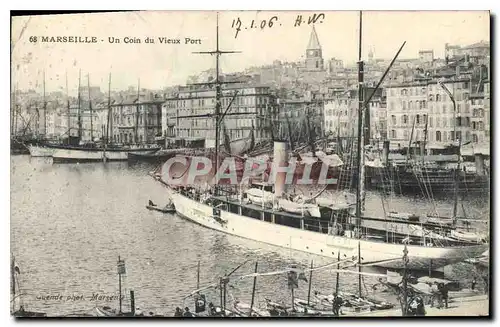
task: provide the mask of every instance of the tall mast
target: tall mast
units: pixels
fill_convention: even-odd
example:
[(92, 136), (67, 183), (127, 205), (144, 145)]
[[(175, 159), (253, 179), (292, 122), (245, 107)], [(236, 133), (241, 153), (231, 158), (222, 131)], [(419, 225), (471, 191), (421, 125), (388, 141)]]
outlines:
[(87, 77), (88, 83), (88, 97), (89, 103), (90, 121), (90, 137), (92, 143), (94, 139), (93, 136), (93, 114), (91, 98), (90, 85), (90, 75), (89, 73)]
[[(221, 116), (220, 110), (221, 108), (221, 100), (222, 96), (221, 91), (220, 72), (219, 65), (220, 55), (223, 54), (233, 53), (237, 53), (237, 51), (221, 51), (219, 48), (219, 14), (217, 11), (216, 30), (216, 51), (193, 52), (199, 54), (206, 54), (215, 55), (216, 59), (216, 72), (215, 83), (208, 83), (211, 84), (215, 84), (216, 91), (215, 104), (215, 111), (213, 115), (215, 122), (215, 165), (214, 172), (217, 176), (218, 168), (219, 143), (220, 125), (221, 119), (224, 115)], [(215, 190), (217, 194), (217, 186)]]
[(43, 100), (44, 118), (44, 134), (46, 138), (47, 136), (47, 110), (46, 99), (45, 80), (45, 69), (43, 72)]
[(140, 79), (138, 79), (137, 96), (136, 114), (135, 117), (135, 131), (134, 129), (135, 135), (135, 142), (137, 145), (138, 141), (138, 128), (139, 120), (140, 96)]
[(215, 129), (216, 127), (215, 136), (215, 176), (217, 176), (218, 170), (219, 143), (219, 120), (221, 104), (221, 92), (219, 62), (220, 60), (219, 37), (219, 15), (217, 12), (216, 25), (216, 54), (215, 52), (216, 58), (216, 79), (215, 83), (216, 89), (216, 93), (215, 116)]
[(82, 130), (81, 111), (81, 96), (80, 92), (81, 84), (81, 68), (79, 71), (78, 90), (78, 102), (77, 100), (78, 106), (78, 136), (80, 142), (82, 138)]
[(422, 164), (425, 164), (425, 151), (427, 139), (428, 129), (428, 117), (426, 114), (425, 119), (426, 119), (425, 123), (424, 132), (424, 137), (422, 149), (422, 154), (421, 152), (422, 158)]
[(15, 260), (14, 256), (12, 256), (11, 261), (11, 282), (12, 304), (12, 312), (16, 311), (15, 310), (15, 306), (16, 300), (15, 302), (16, 292), (16, 284), (15, 265)]
[(361, 215), (361, 199), (362, 177), (360, 173), (362, 168), (361, 162), (363, 153), (362, 148), (363, 128), (362, 130), (363, 120), (363, 108), (364, 104), (363, 93), (364, 69), (363, 61), (361, 60), (362, 54), (362, 13), (360, 10), (359, 31), (359, 44), (358, 67), (358, 126), (357, 159), (358, 181), (356, 191), (356, 224), (359, 225), (359, 219)]
[(68, 145), (70, 142), (71, 133), (71, 129), (70, 110), (70, 103), (68, 89), (68, 81), (67, 70), (65, 75), (66, 87), (66, 91), (67, 109), (67, 123), (68, 131), (67, 129), (68, 137)]
[(106, 140), (105, 138), (106, 144), (109, 144), (109, 130), (112, 122), (111, 105), (111, 97), (110, 93), (111, 81), (111, 73), (109, 73), (108, 86), (108, 113), (107, 117), (106, 136)]

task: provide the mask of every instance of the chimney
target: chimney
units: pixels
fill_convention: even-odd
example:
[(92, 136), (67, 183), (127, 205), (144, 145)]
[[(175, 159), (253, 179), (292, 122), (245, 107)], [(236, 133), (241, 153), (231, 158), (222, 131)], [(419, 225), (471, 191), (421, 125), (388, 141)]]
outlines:
[[(288, 164), (288, 150), (286, 142), (278, 141), (274, 141), (273, 169), (277, 169), (277, 167), (286, 167)], [(286, 172), (280, 172), (276, 174), (275, 185), (274, 190), (275, 188), (275, 196), (281, 197), (286, 191)]]

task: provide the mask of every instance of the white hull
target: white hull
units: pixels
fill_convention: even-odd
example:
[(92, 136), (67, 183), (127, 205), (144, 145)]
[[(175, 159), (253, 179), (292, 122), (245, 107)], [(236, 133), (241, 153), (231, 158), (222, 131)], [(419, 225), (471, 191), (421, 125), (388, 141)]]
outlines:
[(31, 156), (34, 157), (51, 157), (53, 154), (55, 149), (41, 146), (33, 145), (29, 145), (28, 148), (29, 151)]
[[(331, 258), (336, 260), (339, 252), (342, 258), (351, 258), (357, 256), (359, 243), (362, 256), (362, 263), (375, 265), (388, 268), (402, 268), (403, 244), (393, 244), (331, 235), (275, 224), (257, 219), (247, 217), (221, 210), (221, 220), (213, 219), (213, 208), (184, 196), (176, 192), (170, 193), (178, 214), (187, 219), (206, 227), (229, 234), (281, 247), (305, 252)], [(437, 268), (450, 264), (459, 262), (479, 255), (487, 249), (488, 245), (483, 245), (460, 247), (428, 247), (413, 245), (407, 245), (409, 259), (408, 268), (413, 269), (427, 269), (431, 266)]]
[(118, 150), (90, 149), (80, 149), (63, 148), (59, 149), (55, 149), (52, 155), (54, 162), (93, 162), (101, 161), (99, 162), (108, 161), (127, 161), (129, 152), (140, 153), (150, 153), (154, 151), (153, 149), (132, 149)]

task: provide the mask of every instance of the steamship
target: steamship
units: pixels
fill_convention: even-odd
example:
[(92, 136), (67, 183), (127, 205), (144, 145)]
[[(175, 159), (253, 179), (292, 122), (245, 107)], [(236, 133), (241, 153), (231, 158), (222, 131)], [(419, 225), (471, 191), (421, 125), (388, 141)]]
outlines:
[[(361, 145), (363, 141), (362, 132), (362, 113), (358, 121), (358, 136), (357, 168), (360, 174), (356, 199), (356, 214), (352, 213), (352, 207), (337, 207), (334, 202), (329, 206), (318, 206), (320, 216), (310, 214), (309, 209), (299, 212), (284, 205), (276, 205), (281, 200), (294, 201), (285, 194), (285, 177), (278, 175), (274, 184), (274, 192), (265, 184), (250, 187), (251, 192), (241, 190), (243, 180), (240, 184), (240, 193), (217, 184), (207, 193), (188, 187), (173, 185), (162, 178), (171, 171), (157, 172), (152, 176), (165, 185), (178, 215), (202, 226), (221, 232), (281, 247), (336, 259), (339, 255), (343, 258), (356, 257), (361, 264), (397, 269), (405, 265), (403, 261), (404, 249), (408, 251), (408, 269), (422, 269), (437, 268), (477, 256), (488, 248), (488, 244), (458, 240), (449, 237), (450, 230), (442, 232), (447, 228), (436, 224), (424, 224), (407, 221), (364, 217), (361, 211), (361, 197), (364, 187), (364, 162)], [(211, 53), (216, 53), (216, 98), (215, 121), (216, 135), (224, 115), (220, 113), (219, 55), (225, 52), (218, 49), (218, 22), (217, 25), (217, 49)], [(281, 165), (287, 162), (287, 143), (278, 141), (274, 143), (274, 165)], [(406, 233), (410, 229), (398, 230), (399, 225), (420, 227), (420, 233)], [(216, 136), (215, 155), (215, 167), (218, 168), (218, 137)], [(363, 61), (360, 61), (360, 89), (362, 86)], [(387, 237), (391, 223), (397, 227), (391, 234), (391, 238)], [(179, 177), (185, 175), (186, 169)], [(295, 203), (300, 207), (302, 203)]]

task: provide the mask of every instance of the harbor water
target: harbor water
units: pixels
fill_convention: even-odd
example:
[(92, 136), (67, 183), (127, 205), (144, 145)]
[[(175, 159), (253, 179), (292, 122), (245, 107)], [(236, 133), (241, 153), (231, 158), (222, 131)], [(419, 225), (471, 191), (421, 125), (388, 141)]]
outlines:
[[(24, 305), (31, 310), (46, 312), (49, 316), (88, 313), (96, 306), (118, 307), (118, 279), (116, 263), (119, 255), (126, 262), (126, 274), (122, 282), (124, 292), (135, 290), (136, 305), (141, 311), (172, 315), (176, 307), (193, 307), (193, 300), (183, 298), (197, 288), (197, 265), (200, 260), (200, 287), (217, 281), (218, 277), (245, 263), (232, 277), (228, 291), (228, 304), (233, 298), (250, 304), (253, 278), (235, 280), (240, 276), (253, 272), (257, 260), (259, 272), (280, 270), (293, 263), (305, 268), (313, 261), (315, 266), (331, 263), (329, 259), (279, 248), (219, 233), (194, 224), (173, 215), (145, 209), (149, 199), (161, 206), (167, 201), (164, 187), (146, 174), (155, 167), (144, 165), (130, 166), (126, 163), (52, 164), (51, 158), (34, 158), (22, 155), (11, 157), (11, 250), (20, 269), (19, 280)], [(367, 216), (382, 217), (384, 212), (392, 210), (425, 214), (434, 211), (447, 217), (452, 213), (453, 201), (452, 197), (436, 197), (431, 201), (422, 197), (393, 196), (382, 205), (382, 195), (368, 191), (365, 206)], [(256, 307), (264, 302), (264, 298), (291, 303), (285, 275), (261, 277), (257, 280)], [(464, 207), (468, 216), (489, 219), (489, 194), (478, 194), (465, 197)], [(326, 269), (315, 272), (312, 278), (312, 289), (331, 294), (335, 288), (335, 274)], [(340, 278), (340, 290), (357, 293), (358, 277), (343, 273)], [(382, 297), (372, 286), (377, 283), (378, 276), (363, 277), (362, 293)], [(308, 284), (302, 280), (294, 296), (307, 299)], [(219, 304), (218, 290), (206, 290), (207, 300)], [(128, 295), (123, 304), (124, 310), (128, 310)]]

